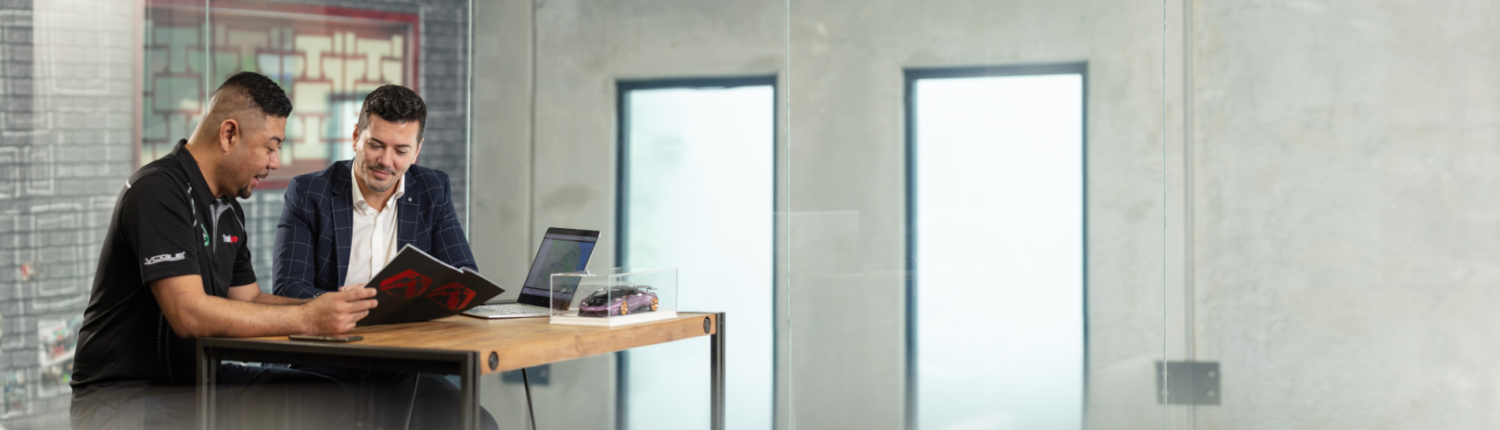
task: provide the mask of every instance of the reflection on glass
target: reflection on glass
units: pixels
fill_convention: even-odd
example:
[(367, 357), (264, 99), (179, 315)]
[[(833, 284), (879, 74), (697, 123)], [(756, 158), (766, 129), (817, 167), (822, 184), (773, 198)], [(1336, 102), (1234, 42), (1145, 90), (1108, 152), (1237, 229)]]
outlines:
[[(678, 267), (682, 287), (679, 308), (684, 311), (727, 311), (727, 350), (734, 351), (727, 371), (727, 426), (732, 429), (770, 429), (772, 412), (772, 326), (774, 147), (774, 88), (767, 78), (763, 84), (728, 88), (637, 88), (621, 84), (626, 132), (621, 161), (621, 263), (637, 267)], [(627, 354), (624, 366), (624, 416), (628, 429), (704, 429), (708, 421), (707, 338), (631, 350)]]
[(1083, 82), (1081, 74), (958, 77), (912, 72), (913, 156), (914, 297), (917, 422), (920, 429), (1024, 428), (1029, 429), (1077, 429), (1081, 427), (1084, 380), (1083, 231)]

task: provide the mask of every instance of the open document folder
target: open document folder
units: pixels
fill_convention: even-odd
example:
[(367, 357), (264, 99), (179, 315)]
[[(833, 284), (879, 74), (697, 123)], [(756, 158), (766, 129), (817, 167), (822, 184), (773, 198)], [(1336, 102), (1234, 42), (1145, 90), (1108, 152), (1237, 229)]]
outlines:
[(408, 244), (375, 276), (366, 284), (366, 288), (378, 288), (376, 298), (378, 304), (357, 326), (425, 321), (459, 314), (502, 293), (503, 289), (473, 270), (455, 268)]

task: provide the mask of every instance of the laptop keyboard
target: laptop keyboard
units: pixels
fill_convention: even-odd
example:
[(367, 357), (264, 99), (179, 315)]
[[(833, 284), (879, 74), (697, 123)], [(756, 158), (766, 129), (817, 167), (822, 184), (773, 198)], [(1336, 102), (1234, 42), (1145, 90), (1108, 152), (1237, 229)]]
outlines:
[(548, 311), (541, 308), (517, 304), (496, 304), (494, 305), (482, 305), (474, 308), (469, 312), (482, 313), (501, 316), (532, 315), (547, 315)]

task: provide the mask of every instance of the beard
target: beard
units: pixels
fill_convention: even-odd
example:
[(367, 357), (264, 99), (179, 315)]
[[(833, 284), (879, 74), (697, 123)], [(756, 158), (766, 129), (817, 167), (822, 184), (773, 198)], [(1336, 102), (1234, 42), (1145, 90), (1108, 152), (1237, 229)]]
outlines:
[[(396, 183), (398, 177), (393, 170), (377, 168), (366, 165), (364, 169), (365, 186), (374, 192), (383, 193), (391, 189)], [(378, 171), (388, 173), (391, 175), (387, 183), (378, 183), (373, 172)]]
[(238, 198), (243, 199), (248, 199), (251, 197), (253, 188), (252, 186), (246, 186), (238, 191)]

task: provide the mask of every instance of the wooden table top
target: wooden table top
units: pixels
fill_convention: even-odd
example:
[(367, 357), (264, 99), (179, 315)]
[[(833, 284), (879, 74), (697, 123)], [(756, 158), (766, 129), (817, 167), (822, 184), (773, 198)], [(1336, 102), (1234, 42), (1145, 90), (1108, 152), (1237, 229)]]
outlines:
[[(365, 337), (360, 341), (345, 343), (318, 343), (329, 347), (352, 346), (356, 349), (376, 347), (430, 349), (478, 353), (480, 357), (489, 357), (492, 352), (499, 356), (498, 366), (480, 366), (485, 374), (517, 369), (713, 334), (717, 331), (717, 314), (701, 313), (679, 313), (677, 318), (618, 327), (602, 327), (549, 324), (549, 318), (481, 319), (459, 315), (426, 322), (361, 327), (346, 333)], [(248, 342), (292, 342), (285, 336), (236, 339)]]

